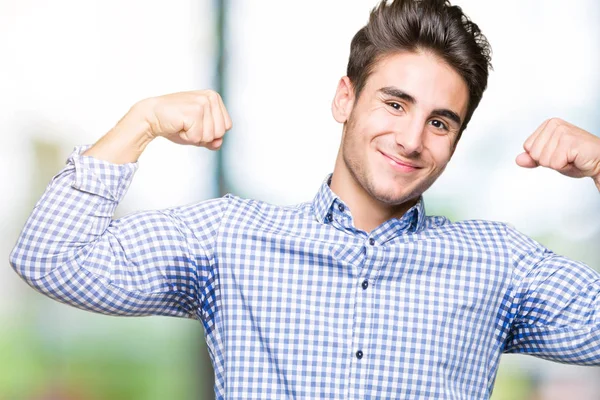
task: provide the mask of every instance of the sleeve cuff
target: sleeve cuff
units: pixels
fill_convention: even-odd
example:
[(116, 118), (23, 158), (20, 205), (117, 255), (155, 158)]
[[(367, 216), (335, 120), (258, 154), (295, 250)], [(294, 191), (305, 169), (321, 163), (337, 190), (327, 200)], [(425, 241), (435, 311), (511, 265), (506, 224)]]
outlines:
[(91, 145), (76, 146), (67, 161), (67, 165), (72, 165), (75, 170), (72, 186), (75, 189), (103, 197), (116, 202), (120, 202), (127, 190), (138, 167), (138, 162), (123, 164), (115, 164), (89, 156), (84, 156), (81, 154), (91, 147)]

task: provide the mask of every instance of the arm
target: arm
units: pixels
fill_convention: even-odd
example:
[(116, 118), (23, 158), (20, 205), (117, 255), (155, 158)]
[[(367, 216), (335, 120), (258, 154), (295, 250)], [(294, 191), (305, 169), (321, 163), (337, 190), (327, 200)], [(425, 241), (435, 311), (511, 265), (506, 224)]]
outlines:
[[(210, 130), (198, 120), (198, 91), (164, 98), (152, 99), (139, 103), (104, 137), (90, 149), (79, 148), (70, 158), (68, 164), (52, 181), (30, 216), (10, 256), (11, 265), (26, 282), (40, 292), (60, 301), (88, 310), (115, 315), (151, 315), (193, 316), (202, 300), (207, 281), (211, 280), (212, 246), (225, 206), (226, 199), (216, 199), (185, 208), (139, 213), (112, 221), (114, 210), (125, 193), (137, 166), (134, 162), (151, 140), (160, 135), (179, 143), (218, 147), (226, 126), (217, 132), (214, 121)], [(192, 232), (185, 221), (189, 216), (203, 221), (202, 229)], [(187, 123), (188, 130), (180, 128)]]
[(512, 324), (503, 350), (508, 353), (525, 353), (559, 362), (584, 365), (600, 365), (600, 274), (583, 264), (555, 254), (519, 232), (509, 229), (507, 233), (512, 252), (513, 270), (512, 305), (510, 309)]
[[(600, 274), (583, 264), (555, 254), (534, 241), (516, 231), (509, 229), (507, 233), (511, 248), (514, 274), (511, 296), (510, 317), (510, 331), (505, 342), (505, 352), (527, 353), (559, 362), (587, 365), (600, 365)], [(547, 167), (571, 177), (591, 177), (600, 191), (600, 139), (592, 134), (565, 121), (554, 118), (544, 122), (524, 143), (524, 152), (517, 157), (516, 163), (524, 168)]]

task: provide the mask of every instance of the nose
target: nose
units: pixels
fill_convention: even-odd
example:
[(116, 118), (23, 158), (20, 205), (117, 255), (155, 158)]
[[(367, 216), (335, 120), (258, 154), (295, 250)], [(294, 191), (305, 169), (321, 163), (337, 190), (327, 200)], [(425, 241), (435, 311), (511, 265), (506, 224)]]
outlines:
[(398, 145), (403, 148), (405, 154), (408, 155), (421, 153), (423, 149), (423, 139), (426, 121), (423, 120), (415, 116), (415, 117), (409, 119), (405, 119), (402, 124), (398, 124), (395, 134), (395, 140)]

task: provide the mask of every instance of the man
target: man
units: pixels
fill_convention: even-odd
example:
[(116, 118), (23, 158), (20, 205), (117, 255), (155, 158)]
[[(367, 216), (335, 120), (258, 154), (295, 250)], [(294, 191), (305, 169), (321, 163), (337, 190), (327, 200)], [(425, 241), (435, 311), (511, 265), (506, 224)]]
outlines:
[[(57, 300), (91, 311), (116, 315), (167, 315), (201, 320), (216, 373), (216, 398), (434, 398), (473, 399), (490, 397), (501, 353), (510, 352), (528, 353), (556, 361), (586, 365), (600, 365), (600, 274), (582, 264), (557, 255), (503, 223), (480, 221), (451, 222), (443, 217), (426, 216), (422, 195), (443, 172), (486, 87), (489, 67), (489, 45), (477, 26), (445, 1), (398, 0), (375, 7), (366, 26), (353, 38), (347, 75), (339, 81), (332, 106), (333, 117), (345, 127), (333, 174), (328, 176), (313, 200), (293, 207), (281, 207), (229, 195), (189, 206), (139, 213), (112, 221), (113, 211), (126, 191), (144, 148), (159, 135), (177, 143), (219, 148), (232, 122), (219, 95), (210, 91), (178, 93), (140, 101), (107, 134), (91, 147), (77, 148), (34, 209), (10, 257), (13, 267), (32, 287)], [(564, 121), (552, 118), (541, 125), (527, 140), (516, 162), (526, 168), (545, 166), (572, 177), (591, 177), (600, 190), (600, 139)]]

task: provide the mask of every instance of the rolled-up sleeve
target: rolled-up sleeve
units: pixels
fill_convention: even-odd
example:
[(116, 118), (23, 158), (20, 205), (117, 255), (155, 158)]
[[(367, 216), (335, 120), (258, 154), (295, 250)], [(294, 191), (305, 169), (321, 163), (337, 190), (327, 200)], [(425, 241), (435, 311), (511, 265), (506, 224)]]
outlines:
[[(83, 309), (104, 314), (133, 316), (154, 315), (201, 318), (200, 310), (207, 283), (213, 281), (214, 242), (228, 198), (214, 199), (186, 207), (135, 213), (119, 219), (112, 219), (116, 207), (125, 194), (137, 168), (137, 164), (117, 165), (82, 155), (87, 147), (77, 147), (69, 158), (67, 166), (54, 177), (28, 219), (10, 255), (10, 262), (14, 270), (34, 289), (61, 302)], [(193, 218), (202, 222), (191, 229), (185, 220), (192, 217), (184, 213), (194, 213)]]
[(538, 243), (513, 229), (508, 229), (508, 235), (511, 248), (514, 274), (512, 288), (511, 327), (503, 350), (508, 353), (525, 353), (558, 362), (583, 365), (600, 365), (600, 274), (584, 264), (553, 253)]

